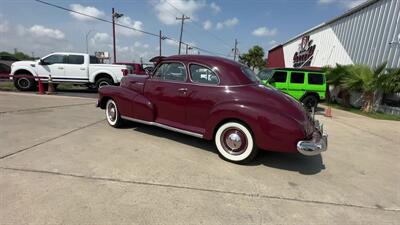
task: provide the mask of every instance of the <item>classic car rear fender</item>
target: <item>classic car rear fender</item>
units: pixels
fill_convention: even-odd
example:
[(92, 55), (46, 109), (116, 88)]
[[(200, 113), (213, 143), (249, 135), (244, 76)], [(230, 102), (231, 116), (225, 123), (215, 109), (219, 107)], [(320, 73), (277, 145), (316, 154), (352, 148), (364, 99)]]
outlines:
[(213, 139), (216, 131), (222, 124), (228, 121), (238, 121), (243, 123), (249, 127), (254, 135), (257, 146), (262, 149), (283, 152), (296, 152), (296, 145), (298, 141), (305, 138), (304, 128), (295, 120), (281, 112), (280, 113), (273, 108), (266, 109), (265, 106), (255, 105), (248, 105), (233, 103), (221, 104), (211, 112), (209, 119), (206, 124), (206, 130), (204, 136), (205, 139)]
[(105, 110), (107, 99), (113, 99), (117, 103), (118, 109), (122, 116), (128, 117), (141, 120), (148, 121), (154, 121), (154, 106), (146, 97), (141, 94), (129, 89), (118, 86), (105, 86), (100, 88), (99, 93), (100, 97), (99, 98), (99, 107)]

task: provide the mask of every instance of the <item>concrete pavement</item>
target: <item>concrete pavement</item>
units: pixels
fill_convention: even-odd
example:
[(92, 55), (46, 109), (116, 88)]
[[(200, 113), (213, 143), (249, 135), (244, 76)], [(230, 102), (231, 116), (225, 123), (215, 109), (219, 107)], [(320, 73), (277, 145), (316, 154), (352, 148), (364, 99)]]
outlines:
[(122, 129), (115, 129), (107, 125), (104, 119), (104, 112), (94, 107), (95, 99), (49, 96), (25, 95), (0, 93), (0, 224), (213, 224), (398, 224), (400, 217), (399, 143), (400, 122), (375, 120), (333, 109), (333, 119), (320, 117), (329, 133), (329, 150), (321, 156), (307, 157), (267, 152), (261, 152), (253, 164), (241, 166), (225, 162), (217, 156), (213, 143), (158, 128), (132, 123)]

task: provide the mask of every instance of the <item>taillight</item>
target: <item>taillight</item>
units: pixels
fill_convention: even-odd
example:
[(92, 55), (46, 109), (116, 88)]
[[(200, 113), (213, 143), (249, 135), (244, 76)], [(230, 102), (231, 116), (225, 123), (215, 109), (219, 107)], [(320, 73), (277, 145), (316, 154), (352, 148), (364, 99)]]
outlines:
[(129, 73), (128, 69), (121, 69), (121, 70), (123, 74), (123, 76), (129, 75), (127, 74)]

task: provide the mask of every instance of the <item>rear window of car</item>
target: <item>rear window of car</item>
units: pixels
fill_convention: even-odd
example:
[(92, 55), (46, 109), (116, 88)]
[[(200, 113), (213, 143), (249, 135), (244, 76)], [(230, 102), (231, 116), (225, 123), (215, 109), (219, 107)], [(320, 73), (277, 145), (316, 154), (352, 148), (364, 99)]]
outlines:
[(308, 82), (309, 84), (313, 84), (320, 85), (324, 83), (324, 81), (323, 74), (317, 73), (309, 73), (308, 76)]
[(68, 64), (75, 64), (80, 65), (84, 63), (84, 56), (80, 55), (69, 55), (68, 58)]
[(304, 83), (304, 73), (298, 72), (292, 72), (291, 75), (290, 83), (296, 83), (300, 84)]
[(242, 71), (252, 82), (259, 83), (260, 81), (260, 80), (257, 76), (250, 68), (244, 66), (242, 67)]
[(275, 71), (273, 75), (273, 81), (279, 83), (286, 83), (287, 77), (287, 72), (281, 71)]
[(191, 78), (194, 83), (207, 84), (211, 84), (216, 85), (219, 83), (219, 79), (217, 75), (211, 70), (210, 69), (200, 65), (195, 64), (191, 64), (190, 67)]

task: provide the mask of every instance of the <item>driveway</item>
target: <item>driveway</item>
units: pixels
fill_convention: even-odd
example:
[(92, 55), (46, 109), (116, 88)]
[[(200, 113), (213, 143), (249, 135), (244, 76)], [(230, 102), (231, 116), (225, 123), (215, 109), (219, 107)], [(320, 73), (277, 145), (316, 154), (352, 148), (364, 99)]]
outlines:
[(400, 122), (380, 121), (333, 109), (333, 118), (318, 116), (323, 122), (329, 134), (329, 150), (321, 156), (312, 157), (266, 152), (261, 152), (253, 164), (242, 166), (226, 162), (219, 158), (213, 143), (192, 137), (149, 126), (131, 123), (122, 129), (115, 129), (109, 126), (104, 119), (104, 112), (94, 107), (96, 99), (88, 98), (8, 93), (0, 92), (0, 224), (375, 224), (397, 224), (400, 219), (400, 151)]

